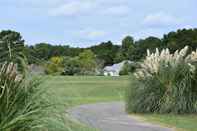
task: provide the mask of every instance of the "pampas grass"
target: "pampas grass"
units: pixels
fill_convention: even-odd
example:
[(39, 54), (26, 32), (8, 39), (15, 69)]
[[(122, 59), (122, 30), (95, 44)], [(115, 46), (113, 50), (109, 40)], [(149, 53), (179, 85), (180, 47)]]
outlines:
[(197, 72), (196, 68), (197, 56), (197, 51), (188, 54), (188, 46), (179, 51), (177, 50), (174, 54), (170, 54), (169, 49), (163, 49), (160, 53), (157, 48), (155, 52), (151, 54), (149, 50), (147, 52), (147, 56), (143, 62), (141, 63), (141, 67), (135, 73), (132, 81), (130, 86), (127, 91), (127, 112), (146, 113), (172, 113), (176, 114), (193, 113), (197, 112), (196, 104), (197, 100)]

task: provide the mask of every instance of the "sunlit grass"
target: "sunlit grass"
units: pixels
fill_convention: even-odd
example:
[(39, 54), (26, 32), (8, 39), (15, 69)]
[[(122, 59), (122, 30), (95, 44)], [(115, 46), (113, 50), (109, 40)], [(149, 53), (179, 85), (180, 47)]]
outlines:
[[(56, 111), (58, 112), (62, 112), (62, 116), (66, 114), (66, 109), (68, 109), (72, 106), (83, 104), (101, 102), (118, 101), (123, 100), (125, 87), (128, 85), (128, 77), (113, 77), (91, 76), (71, 76), (73, 77), (65, 76), (44, 76), (43, 79), (43, 83), (40, 87), (47, 89), (46, 93), (49, 97), (51, 102), (55, 105), (57, 105)], [(67, 126), (69, 127), (71, 131), (94, 131), (97, 129), (93, 129), (84, 125), (82, 125), (78, 122), (73, 121), (75, 122), (69, 121), (72, 119), (68, 116), (66, 117), (65, 121)], [(60, 124), (52, 121), (54, 120), (52, 120), (50, 126), (55, 127), (51, 125), (58, 124)]]
[(125, 87), (128, 85), (128, 77), (103, 77), (97, 76), (99, 77), (93, 76), (95, 77), (89, 76), (78, 76), (74, 77), (54, 76), (48, 76), (43, 84), (43, 86), (48, 87), (49, 91), (54, 95), (55, 95), (57, 100), (58, 99), (62, 102), (69, 103), (69, 106), (90, 103), (101, 102), (114, 101), (118, 101), (123, 100)]
[(144, 118), (145, 118), (146, 121), (155, 123), (174, 128), (175, 131), (197, 131), (197, 126), (196, 122), (197, 120), (197, 116), (196, 114), (188, 115), (172, 115), (168, 114), (162, 115), (154, 114), (151, 114), (147, 115), (138, 115), (140, 116)]
[[(57, 108), (57, 110), (61, 110), (66, 113), (66, 108), (77, 105), (89, 103), (104, 102), (117, 101), (124, 100), (124, 88), (130, 83), (129, 81), (133, 79), (130, 77), (104, 77), (100, 76), (96, 77), (88, 76), (76, 76), (72, 77), (58, 76), (46, 76), (45, 78), (44, 76), (45, 82), (41, 85), (44, 87), (49, 90), (47, 91), (50, 95), (51, 93), (51, 98), (54, 103), (60, 103), (64, 105)], [(197, 125), (196, 123), (197, 119), (197, 115), (164, 115), (148, 114), (150, 115), (140, 114), (142, 115), (137, 115), (139, 116), (146, 120), (146, 121), (170, 127), (176, 127), (177, 131), (196, 131), (197, 129)], [(84, 125), (74, 122), (75, 123), (69, 122), (68, 123), (74, 131), (95, 131), (95, 129), (89, 128)]]

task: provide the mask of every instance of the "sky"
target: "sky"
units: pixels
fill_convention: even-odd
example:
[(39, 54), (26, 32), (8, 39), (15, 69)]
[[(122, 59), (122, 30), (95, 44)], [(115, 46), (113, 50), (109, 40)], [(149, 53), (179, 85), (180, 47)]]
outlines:
[(122, 38), (128, 35), (133, 36), (136, 40), (150, 36), (162, 37), (165, 34), (171, 31), (175, 31), (180, 28), (197, 28), (197, 8), (196, 10), (197, 0), (0, 0), (0, 30), (4, 30), (11, 29), (20, 32), (27, 44), (32, 45), (36, 43), (45, 42), (53, 44), (58, 44), (82, 47), (98, 44), (102, 42), (110, 40), (117, 44), (121, 43)]

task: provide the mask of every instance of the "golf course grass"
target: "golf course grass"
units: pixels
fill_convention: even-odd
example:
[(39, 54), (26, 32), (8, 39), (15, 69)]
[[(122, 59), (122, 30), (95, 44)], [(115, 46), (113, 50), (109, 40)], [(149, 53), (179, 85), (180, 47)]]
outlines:
[[(130, 77), (114, 77), (92, 76), (71, 76), (73, 77), (65, 76), (46, 76), (45, 75), (43, 84), (41, 86), (46, 88), (48, 93), (50, 94), (50, 98), (52, 99), (54, 103), (59, 103), (63, 105), (61, 109), (58, 108), (58, 110), (64, 110), (67, 108), (77, 105), (92, 103), (102, 102), (119, 101), (124, 100), (124, 91), (125, 89), (129, 84)], [(179, 116), (171, 115), (156, 115), (153, 114), (149, 115), (139, 115), (144, 118), (148, 121), (161, 124), (166, 125), (170, 127), (175, 127), (177, 131), (197, 131), (197, 125), (196, 123), (197, 119), (197, 115), (181, 115), (183, 116), (177, 115)], [(92, 129), (85, 126), (80, 126), (76, 123), (72, 123), (72, 130), (75, 131), (95, 131), (95, 129)]]

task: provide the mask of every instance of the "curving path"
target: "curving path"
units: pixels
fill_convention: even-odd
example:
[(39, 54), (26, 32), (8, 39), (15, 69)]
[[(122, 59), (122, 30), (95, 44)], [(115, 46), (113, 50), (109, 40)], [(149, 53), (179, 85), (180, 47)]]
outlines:
[(76, 107), (73, 108), (69, 111), (72, 117), (80, 121), (81, 122), (93, 127), (100, 129), (102, 131), (173, 131), (172, 129), (163, 127), (156, 125), (139, 121), (132, 117), (128, 115), (124, 112), (124, 104), (120, 102), (112, 102), (110, 103), (103, 103), (95, 104), (83, 105)]

